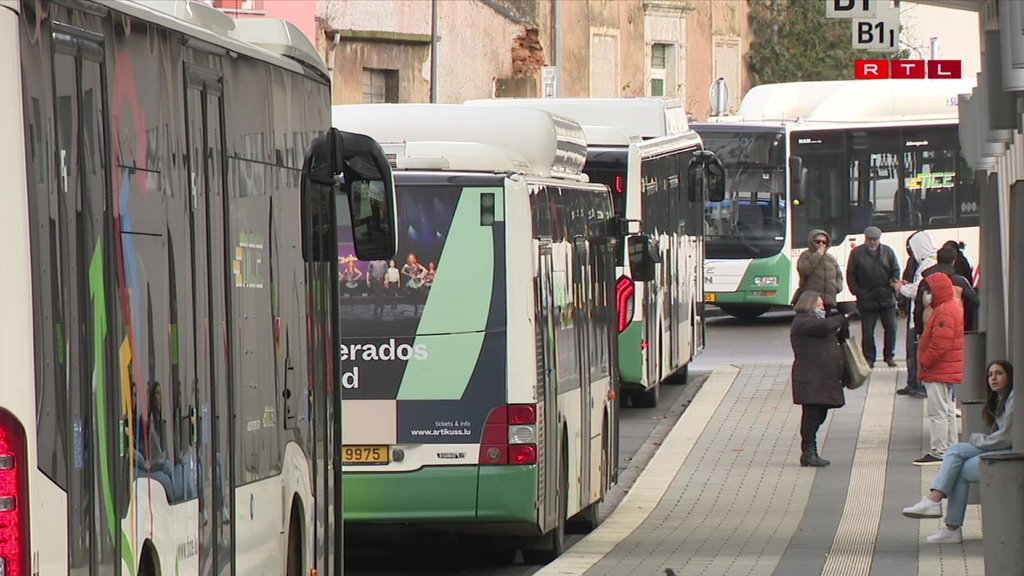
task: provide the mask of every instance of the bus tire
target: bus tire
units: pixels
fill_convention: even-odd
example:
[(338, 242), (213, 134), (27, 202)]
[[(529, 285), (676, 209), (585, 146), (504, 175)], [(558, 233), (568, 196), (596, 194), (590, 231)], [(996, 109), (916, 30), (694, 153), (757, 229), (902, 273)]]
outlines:
[(138, 576), (158, 576), (156, 565), (155, 552), (150, 541), (147, 540), (143, 545), (138, 567)]
[(289, 524), (289, 531), (286, 554), (286, 576), (302, 576), (303, 569), (302, 552), (302, 544), (301, 528), (302, 526), (301, 515), (298, 509), (298, 501), (293, 502), (293, 506)]
[(769, 311), (770, 306), (766, 305), (744, 305), (718, 304), (718, 307), (727, 314), (741, 320), (751, 320), (759, 317)]
[(567, 522), (568, 498), (568, 455), (563, 434), (560, 474), (558, 483), (557, 504), (558, 511), (556, 524), (549, 533), (542, 537), (538, 548), (522, 550), (524, 564), (543, 565), (547, 564), (558, 558), (566, 549), (565, 527)]
[(634, 407), (641, 408), (656, 408), (658, 404), (660, 395), (660, 384), (656, 384), (645, 390), (639, 390), (634, 392), (632, 396), (632, 403)]

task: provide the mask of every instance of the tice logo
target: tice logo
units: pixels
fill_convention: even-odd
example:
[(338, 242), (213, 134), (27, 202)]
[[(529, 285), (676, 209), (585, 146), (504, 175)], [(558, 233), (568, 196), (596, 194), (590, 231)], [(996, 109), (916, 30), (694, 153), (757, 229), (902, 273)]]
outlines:
[(961, 60), (855, 60), (854, 79), (960, 79), (962, 67)]

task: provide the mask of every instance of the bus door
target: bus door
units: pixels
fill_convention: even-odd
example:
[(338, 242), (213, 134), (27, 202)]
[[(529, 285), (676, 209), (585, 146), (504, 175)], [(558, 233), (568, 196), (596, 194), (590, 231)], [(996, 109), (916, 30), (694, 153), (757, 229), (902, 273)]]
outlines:
[(187, 160), (191, 214), (194, 330), (195, 362), (194, 375), (197, 412), (199, 524), (199, 568), (202, 575), (229, 574), (232, 555), (232, 467), (230, 388), (227, 361), (230, 357), (227, 315), (225, 224), (225, 193), (223, 182), (222, 84), (219, 73), (193, 66), (186, 66), (186, 103), (185, 118), (188, 147)]
[(545, 466), (545, 472), (541, 477), (544, 483), (539, 488), (543, 504), (540, 513), (540, 524), (546, 529), (556, 525), (558, 510), (557, 499), (546, 496), (557, 494), (558, 486), (557, 459), (559, 452), (559, 428), (557, 379), (557, 355), (554, 348), (555, 330), (553, 313), (555, 304), (552, 282), (553, 276), (553, 266), (550, 239), (541, 239), (538, 246), (538, 276), (535, 282), (537, 369), (538, 402), (543, 404), (543, 444), (539, 464)]
[[(582, 488), (590, 486), (591, 442), (591, 415), (593, 407), (590, 348), (590, 341), (595, 335), (590, 333), (593, 319), (591, 312), (594, 304), (590, 287), (588, 266), (589, 258), (587, 239), (581, 235), (576, 235), (573, 239), (573, 277), (576, 339), (576, 346), (580, 391), (580, 444), (579, 479), (575, 483)], [(589, 490), (581, 489), (581, 495), (589, 493)], [(580, 191), (573, 191), (579, 199)], [(578, 212), (583, 212), (582, 207)]]
[(59, 345), (53, 386), (58, 423), (64, 432), (57, 437), (69, 440), (66, 474), (56, 474), (56, 482), (63, 482), (67, 491), (68, 559), (70, 575), (119, 573), (122, 541), (115, 538), (128, 500), (124, 474), (123, 406), (113, 350), (120, 337), (111, 306), (117, 288), (112, 282), (107, 229), (106, 117), (103, 75), (104, 47), (95, 33), (54, 22), (52, 35), (53, 123), (48, 129), (56, 131), (55, 182), (49, 201), (50, 242), (56, 289), (51, 317)]

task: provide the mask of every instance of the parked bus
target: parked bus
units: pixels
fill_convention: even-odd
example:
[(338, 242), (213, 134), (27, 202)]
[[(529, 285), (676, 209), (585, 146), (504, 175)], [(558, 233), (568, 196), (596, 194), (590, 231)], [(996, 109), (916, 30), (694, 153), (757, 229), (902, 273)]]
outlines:
[[(721, 195), (723, 171), (713, 155), (703, 150), (700, 136), (687, 125), (685, 113), (678, 99), (651, 98), (595, 99), (502, 99), (470, 101), (472, 105), (533, 107), (568, 116), (584, 126), (589, 149), (584, 171), (592, 181), (607, 184), (612, 191), (615, 214), (629, 224), (618, 231), (620, 248), (616, 256), (616, 294), (620, 378), (635, 407), (657, 406), (661, 381), (685, 382), (689, 363), (704, 347), (704, 225), (702, 217), (704, 200)], [(657, 260), (650, 277), (638, 277), (628, 269), (630, 246), (627, 238), (649, 239)]]
[(596, 526), (598, 506), (616, 477), (617, 443), (614, 289), (615, 220), (608, 188), (590, 183), (580, 170), (587, 154), (583, 131), (574, 122), (536, 110), (501, 110), (455, 105), (335, 105), (333, 121), (378, 139), (395, 164), (399, 239), (396, 259), (370, 263), (346, 254), (348, 245), (340, 246), (341, 310), (347, 331), (341, 342), (344, 444), (345, 521), (352, 530), (368, 524), (403, 524), (490, 536), (497, 549), (522, 549), (527, 562), (547, 562), (564, 551), (566, 525), (571, 519), (586, 528)]
[(330, 443), (340, 434), (337, 362), (337, 203), (356, 216), (354, 251), (368, 258), (388, 257), (394, 250), (393, 185), (385, 156), (371, 139), (330, 128), (328, 75), (315, 50), (293, 26), (277, 20), (236, 21), (199, 2), (15, 1), (0, 1), (0, 108), (0, 171), (5, 177), (0, 233), (7, 279), (0, 287), (6, 317), (0, 329), (0, 361), (7, 376), (0, 399), (0, 573), (9, 576), (36, 574), (192, 575), (340, 573), (340, 461)]
[[(810, 230), (823, 229), (833, 237), (831, 250), (844, 272), (849, 251), (863, 241), (863, 229), (872, 225), (883, 230), (882, 242), (893, 247), (904, 263), (906, 239), (916, 230), (927, 229), (937, 246), (950, 239), (965, 243), (969, 260), (977, 263), (979, 206), (972, 172), (961, 156), (958, 134), (957, 94), (970, 92), (970, 86), (957, 80), (883, 80), (875, 81), (802, 82), (756, 86), (743, 99), (737, 117), (693, 125), (726, 165), (729, 186), (724, 201), (706, 204), (707, 237), (705, 273), (705, 299), (735, 317), (756, 318), (773, 306), (788, 306), (799, 282), (794, 263), (807, 246)], [(837, 300), (850, 305), (855, 299), (845, 285)]]

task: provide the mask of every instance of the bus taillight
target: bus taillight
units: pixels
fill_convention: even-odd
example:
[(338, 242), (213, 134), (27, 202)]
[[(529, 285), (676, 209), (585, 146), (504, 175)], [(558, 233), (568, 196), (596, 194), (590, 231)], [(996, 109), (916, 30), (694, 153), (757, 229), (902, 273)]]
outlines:
[(614, 182), (614, 187), (613, 192), (620, 194), (624, 192), (624, 178), (620, 175), (616, 175)]
[(518, 465), (535, 464), (537, 460), (537, 451), (536, 404), (512, 404), (499, 406), (493, 409), (486, 420), (479, 452), (479, 465)]
[(623, 332), (632, 320), (634, 312), (634, 299), (635, 289), (633, 281), (628, 276), (620, 276), (616, 284), (616, 295), (617, 327), (619, 333)]
[(28, 563), (29, 558), (28, 525), (28, 492), (26, 466), (26, 441), (24, 429), (8, 411), (0, 410), (0, 573), (4, 576), (21, 576), (29, 574)]

